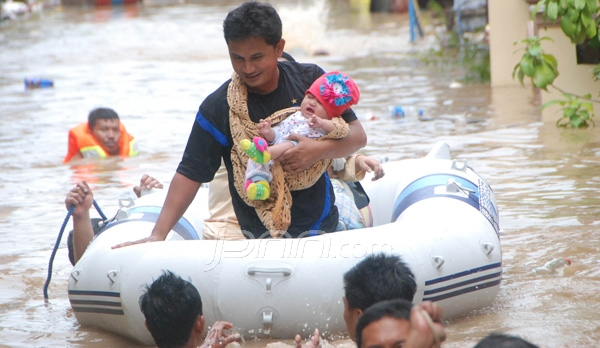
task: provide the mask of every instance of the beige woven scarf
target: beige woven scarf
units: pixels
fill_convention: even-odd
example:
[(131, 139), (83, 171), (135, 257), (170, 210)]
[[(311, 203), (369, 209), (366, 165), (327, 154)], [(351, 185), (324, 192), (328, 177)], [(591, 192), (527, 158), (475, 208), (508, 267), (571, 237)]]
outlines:
[[(261, 221), (269, 231), (273, 238), (281, 237), (287, 230), (291, 222), (291, 211), (292, 199), (290, 191), (305, 189), (314, 185), (331, 164), (332, 160), (320, 160), (304, 171), (295, 175), (285, 173), (280, 163), (274, 162), (271, 168), (273, 178), (270, 189), (271, 197), (265, 201), (255, 201), (249, 199), (244, 191), (246, 166), (249, 158), (239, 145), (240, 141), (244, 139), (252, 139), (258, 135), (257, 124), (250, 119), (247, 104), (247, 98), (248, 94), (246, 86), (235, 72), (228, 87), (227, 99), (230, 109), (230, 126), (233, 142), (231, 157), (234, 173), (235, 187), (239, 194), (249, 206), (254, 207)], [(335, 117), (342, 122), (336, 122), (335, 130), (323, 138), (341, 138), (347, 135), (350, 127), (339, 117)], [(274, 124), (279, 123), (288, 116), (299, 110), (299, 107), (292, 107), (275, 112), (267, 118)]]

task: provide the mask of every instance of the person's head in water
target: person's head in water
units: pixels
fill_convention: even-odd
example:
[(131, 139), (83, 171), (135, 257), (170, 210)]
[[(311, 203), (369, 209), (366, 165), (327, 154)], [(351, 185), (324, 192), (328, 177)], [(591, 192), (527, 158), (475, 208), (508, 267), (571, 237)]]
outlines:
[(356, 340), (357, 348), (375, 347), (384, 348), (390, 348), (401, 347), (409, 335), (411, 327), (410, 318), (412, 306), (411, 302), (404, 299), (398, 299), (394, 300), (379, 302), (367, 308), (357, 321), (356, 328)]
[(351, 338), (354, 339), (354, 328), (359, 318), (368, 307), (380, 301), (396, 299), (400, 298), (405, 300), (412, 301), (417, 288), (414, 275), (406, 263), (405, 264), (399, 256), (380, 253), (370, 255), (346, 272), (343, 277), (345, 294), (344, 299), (344, 318)]
[(251, 1), (245, 3), (228, 13), (223, 23), (224, 36), (227, 44), (231, 62), (234, 70), (248, 87), (250, 92), (265, 94), (274, 90), (278, 85), (279, 74), (278, 65), (278, 59), (282, 54), (286, 42), (282, 37), (282, 23), (278, 14), (271, 4)]
[(205, 320), (202, 314), (202, 303), (200, 295), (194, 285), (169, 271), (165, 271), (162, 275), (146, 288), (139, 300), (140, 308), (146, 319), (146, 325), (158, 347), (185, 347), (192, 339), (194, 348), (202, 342), (202, 333), (204, 329)]
[(89, 113), (88, 118), (88, 126), (91, 133), (104, 149), (111, 155), (115, 155), (119, 154), (120, 147), (119, 143), (121, 135), (120, 130), (120, 120), (118, 114), (113, 109), (107, 108), (96, 108)]
[(531, 343), (519, 337), (511, 335), (500, 333), (491, 333), (478, 342), (473, 348), (538, 348), (538, 346)]

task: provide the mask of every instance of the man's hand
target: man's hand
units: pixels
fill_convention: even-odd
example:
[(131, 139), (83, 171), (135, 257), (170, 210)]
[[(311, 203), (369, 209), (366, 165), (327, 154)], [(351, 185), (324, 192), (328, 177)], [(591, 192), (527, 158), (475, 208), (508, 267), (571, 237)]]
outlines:
[(318, 145), (316, 140), (295, 134), (291, 134), (286, 140), (292, 140), (297, 142), (298, 145), (284, 152), (277, 160), (282, 164), (284, 170), (289, 174), (297, 174), (307, 169), (316, 162), (321, 159), (319, 150), (318, 149)]
[(142, 191), (149, 191), (154, 188), (163, 189), (163, 184), (161, 183), (156, 179), (146, 174), (143, 174), (140, 180), (140, 185), (138, 186), (133, 186), (133, 191), (139, 199), (142, 195)]
[(232, 328), (233, 326), (230, 322), (218, 321), (213, 324), (212, 328), (208, 331), (207, 335), (203, 343), (199, 348), (224, 348), (230, 343), (240, 340), (240, 334), (234, 334), (230, 335), (223, 332)]
[(305, 343), (307, 344), (302, 345), (302, 340), (301, 335), (297, 334), (294, 339), (296, 348), (321, 348), (321, 345), (319, 333), (318, 329), (315, 329), (315, 330), (313, 334), (310, 339)]
[(145, 238), (134, 241), (130, 241), (118, 244), (111, 247), (111, 249), (115, 249), (129, 246), (138, 244), (142, 244), (152, 242), (164, 241), (164, 239), (158, 238), (160, 237), (154, 235), (150, 235), (150, 236)]
[(411, 327), (409, 335), (403, 347), (408, 348), (436, 348), (440, 347), (442, 342), (446, 339), (446, 335), (444, 326), (441, 322), (442, 316), (442, 309), (437, 304), (430, 301), (425, 301), (417, 305), (414, 305), (411, 311), (410, 320)]
[(75, 185), (75, 188), (71, 189), (68, 193), (65, 199), (65, 204), (68, 211), (73, 204), (75, 207), (73, 214), (75, 217), (80, 216), (84, 214), (89, 214), (89, 210), (93, 203), (93, 195), (92, 191), (85, 180)]

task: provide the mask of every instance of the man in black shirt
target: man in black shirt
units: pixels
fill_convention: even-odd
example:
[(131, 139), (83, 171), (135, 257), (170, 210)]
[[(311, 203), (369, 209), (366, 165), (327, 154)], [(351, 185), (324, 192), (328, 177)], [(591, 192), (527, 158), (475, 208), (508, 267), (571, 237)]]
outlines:
[[(299, 105), (307, 89), (324, 71), (316, 65), (277, 61), (283, 52), (285, 41), (282, 37), (282, 23), (275, 9), (267, 3), (248, 2), (229, 12), (224, 22), (224, 34), (233, 68), (247, 89), (247, 106), (250, 120), (255, 123), (279, 110)], [(235, 212), (247, 238), (268, 236), (269, 232), (257, 215), (255, 208), (246, 204), (235, 189), (231, 156), (233, 141), (230, 125), (230, 106), (227, 99), (229, 80), (204, 100), (199, 109), (181, 162), (172, 181), (161, 213), (150, 237), (141, 240), (121, 244), (115, 247), (146, 242), (164, 240), (172, 227), (189, 206), (201, 184), (212, 180), (223, 159), (228, 171), (229, 186)], [(346, 156), (355, 152), (366, 144), (366, 135), (353, 110), (348, 110), (341, 116), (349, 123), (350, 133), (343, 139), (318, 141), (298, 136), (292, 136), (288, 139), (297, 141), (298, 145), (281, 156), (282, 168), (289, 174), (301, 173), (319, 160)], [(312, 187), (292, 192), (291, 223), (287, 231), (289, 236), (297, 237), (310, 230), (329, 232), (335, 231), (338, 219), (332, 188), (326, 175), (322, 175)]]

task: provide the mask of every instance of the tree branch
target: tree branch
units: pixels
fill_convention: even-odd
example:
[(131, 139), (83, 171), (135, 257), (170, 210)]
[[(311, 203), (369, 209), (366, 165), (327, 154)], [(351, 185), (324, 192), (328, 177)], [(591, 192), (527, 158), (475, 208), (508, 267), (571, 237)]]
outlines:
[(600, 100), (586, 97), (581, 95), (578, 95), (573, 93), (567, 92), (553, 84), (550, 84), (550, 87), (551, 86), (558, 91), (564, 94), (568, 94), (569, 95), (574, 96), (581, 99), (588, 100), (588, 101), (600, 104)]

